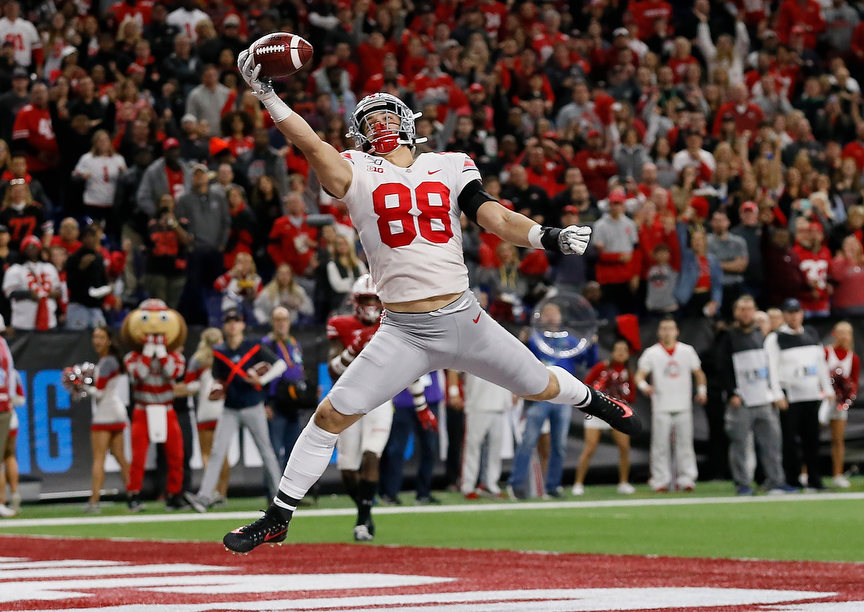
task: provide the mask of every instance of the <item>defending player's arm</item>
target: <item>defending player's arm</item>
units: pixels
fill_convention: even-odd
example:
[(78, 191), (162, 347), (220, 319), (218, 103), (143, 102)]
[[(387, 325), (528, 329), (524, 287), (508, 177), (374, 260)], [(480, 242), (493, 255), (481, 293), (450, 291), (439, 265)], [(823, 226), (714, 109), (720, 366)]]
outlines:
[(413, 402), (417, 415), (422, 427), (428, 431), (438, 431), (438, 425), (437, 418), (429, 407), (425, 397), (425, 387), (421, 379), (416, 379), (408, 388), (411, 393), (413, 398)]
[(517, 246), (539, 248), (556, 251), (566, 254), (583, 255), (589, 244), (592, 230), (587, 226), (570, 226), (566, 228), (556, 228), (540, 225), (522, 214), (507, 209), (485, 191), (480, 181), (475, 179), (467, 183), (463, 188), (458, 198), (459, 207), (471, 220), (476, 222), (488, 231)]
[(347, 347), (337, 338), (331, 340), (330, 347), (330, 359), (328, 363), (328, 368), (331, 376), (334, 380), (341, 376), (348, 367), (371, 339), (374, 334), (377, 330), (377, 326), (366, 326)]
[(255, 64), (254, 57), (247, 49), (239, 54), (237, 64), (240, 73), (255, 95), (270, 113), (275, 125), (289, 141), (298, 147), (316, 172), (323, 187), (336, 198), (341, 198), (347, 193), (353, 174), (350, 164), (328, 143), (321, 140), (304, 119), (294, 112), (276, 95), (270, 82), (259, 78), (261, 67)]

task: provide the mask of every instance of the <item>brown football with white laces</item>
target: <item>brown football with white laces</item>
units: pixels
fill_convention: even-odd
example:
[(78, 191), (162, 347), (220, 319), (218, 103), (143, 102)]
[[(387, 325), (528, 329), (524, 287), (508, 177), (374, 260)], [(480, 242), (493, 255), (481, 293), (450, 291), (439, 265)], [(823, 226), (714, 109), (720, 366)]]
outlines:
[(301, 37), (290, 33), (278, 32), (269, 34), (257, 40), (251, 48), (256, 63), (261, 66), (260, 78), (283, 78), (292, 75), (302, 68), (310, 59), (313, 54), (313, 48), (311, 44)]

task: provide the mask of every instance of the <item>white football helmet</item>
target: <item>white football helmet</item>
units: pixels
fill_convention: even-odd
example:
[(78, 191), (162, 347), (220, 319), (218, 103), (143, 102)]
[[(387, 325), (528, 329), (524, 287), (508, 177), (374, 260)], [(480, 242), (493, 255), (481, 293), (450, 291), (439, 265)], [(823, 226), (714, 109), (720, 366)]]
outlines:
[[(387, 93), (376, 93), (367, 96), (360, 100), (349, 119), (349, 130), (346, 136), (354, 139), (356, 147), (365, 152), (372, 152), (383, 155), (395, 150), (401, 145), (413, 146), (426, 141), (426, 137), (416, 138), (415, 120), (420, 117), (423, 113), (412, 111), (405, 103), (395, 96)], [(398, 128), (379, 122), (370, 125), (369, 117), (372, 113), (387, 112), (394, 114), (398, 119), (400, 124)]]
[(354, 283), (352, 287), (352, 300), (355, 316), (366, 324), (372, 324), (377, 323), (381, 316), (383, 308), (380, 300), (378, 296), (376, 287), (370, 274), (363, 274)]

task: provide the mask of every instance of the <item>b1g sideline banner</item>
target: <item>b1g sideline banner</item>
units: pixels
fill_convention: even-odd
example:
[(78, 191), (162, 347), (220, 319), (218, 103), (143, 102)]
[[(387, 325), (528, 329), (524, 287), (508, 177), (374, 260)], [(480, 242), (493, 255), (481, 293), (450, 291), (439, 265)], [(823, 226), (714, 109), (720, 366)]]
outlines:
[[(90, 400), (72, 401), (69, 394), (61, 385), (61, 373), (66, 366), (87, 361), (95, 362), (98, 358), (92, 347), (90, 331), (58, 331), (54, 332), (18, 332), (8, 340), (17, 369), (21, 375), (26, 401), (25, 405), (17, 407), (19, 422), (17, 454), (21, 476), (41, 480), (41, 493), (53, 497), (61, 497), (65, 494), (77, 494), (90, 489), (92, 460), (90, 436), (91, 411)], [(262, 461), (247, 432), (236, 440), (229, 453), (232, 486), (257, 486), (263, 483)], [(318, 364), (326, 362), (327, 343), (323, 328), (309, 330), (296, 330), (294, 334), (302, 347), (308, 376), (313, 384), (318, 383)], [(106, 489), (123, 489), (118, 466), (111, 457), (106, 463)], [(184, 354), (188, 357), (195, 351), (201, 329), (190, 329)], [(192, 444), (195, 451), (191, 460), (193, 469), (200, 470), (202, 466), (197, 440)], [(148, 460), (148, 470), (155, 467), (155, 451), (152, 444)], [(131, 457), (127, 431), (126, 457)], [(248, 333), (249, 338), (260, 338), (260, 333)]]

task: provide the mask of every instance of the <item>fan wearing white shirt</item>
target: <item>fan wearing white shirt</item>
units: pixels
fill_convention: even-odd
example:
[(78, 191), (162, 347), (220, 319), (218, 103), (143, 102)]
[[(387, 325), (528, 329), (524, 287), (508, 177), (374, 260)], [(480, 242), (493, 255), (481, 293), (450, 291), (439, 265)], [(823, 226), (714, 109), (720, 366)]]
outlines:
[[(707, 400), (706, 376), (701, 368), (701, 362), (694, 348), (687, 344), (678, 342), (679, 330), (674, 319), (669, 318), (661, 321), (658, 327), (659, 342), (646, 349), (638, 361), (635, 379), (638, 390), (652, 398), (652, 415), (650, 457), (650, 484), (654, 491), (667, 491), (675, 485), (680, 489), (693, 491), (698, 473), (693, 442), (693, 378), (697, 386), (695, 401), (704, 404)], [(674, 483), (671, 463), (672, 439), (674, 435), (674, 442), (676, 479)], [(652, 385), (646, 380), (650, 374)]]
[(169, 13), (166, 20), (167, 24), (179, 28), (194, 44), (197, 40), (197, 36), (196, 27), (198, 23), (205, 20), (209, 20), (208, 14), (199, 9), (195, 0), (182, 0), (180, 7)]
[(0, 21), (0, 42), (11, 42), (14, 47), (14, 57), (15, 63), (36, 72), (38, 76), (42, 77), (43, 53), (43, 46), (42, 41), (35, 27), (30, 21), (20, 18), (20, 4), (16, 1), (9, 1), (3, 8), (4, 16)]
[(93, 137), (91, 150), (80, 158), (73, 172), (75, 176), (81, 178), (85, 183), (83, 199), (88, 217), (102, 220), (108, 217), (113, 205), (118, 180), (127, 167), (123, 157), (115, 152), (108, 132), (104, 130), (98, 130)]

